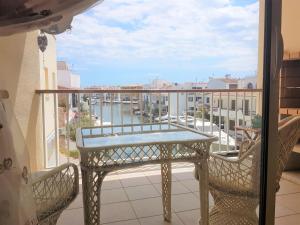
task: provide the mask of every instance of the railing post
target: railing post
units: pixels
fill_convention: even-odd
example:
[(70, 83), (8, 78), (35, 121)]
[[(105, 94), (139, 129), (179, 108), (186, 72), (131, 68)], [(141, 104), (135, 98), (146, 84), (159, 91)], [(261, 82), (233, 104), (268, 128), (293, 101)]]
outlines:
[(202, 92), (202, 131), (205, 132), (205, 128), (204, 123), (205, 122), (204, 118), (205, 114), (204, 110), (205, 110), (204, 104), (205, 104), (204, 96), (204, 92)]
[(89, 122), (90, 126), (94, 126), (93, 125), (92, 121), (93, 123), (92, 118), (92, 97), (90, 92), (88, 96), (89, 96), (89, 102), (88, 100), (89, 104)]
[(81, 99), (80, 93), (78, 93), (77, 109), (78, 113), (78, 119), (77, 124), (78, 122), (77, 126), (79, 123), (79, 128), (81, 125), (81, 109), (80, 105)]
[(171, 104), (170, 93), (168, 93), (168, 127), (170, 130), (170, 121), (171, 123), (170, 118), (170, 106)]
[(104, 94), (101, 98), (100, 96), (100, 104), (99, 102), (100, 110), (100, 119), (101, 131), (101, 135), (103, 135), (103, 108)]
[(238, 94), (239, 93), (235, 92), (235, 150), (237, 150), (237, 131), (236, 127), (238, 126), (237, 109), (238, 103), (237, 105), (238, 98)]
[(55, 93), (53, 94), (54, 100), (54, 115), (55, 127), (54, 125), (55, 133), (55, 139), (56, 147), (55, 145), (56, 149), (56, 166), (60, 165), (59, 164), (59, 160), (60, 158), (59, 155), (59, 145), (58, 128), (58, 117), (57, 112), (58, 108), (57, 99), (57, 94)]
[(131, 131), (133, 132), (134, 131), (133, 128), (133, 109), (132, 96), (132, 92), (130, 95), (130, 108), (131, 122)]
[(124, 124), (123, 107), (123, 101), (121, 97), (120, 102), (120, 109), (121, 113), (120, 111), (121, 117), (121, 129), (122, 135), (124, 132), (124, 126), (123, 128)]
[(151, 127), (150, 125), (151, 132), (153, 128), (152, 129), (153, 119), (153, 108), (152, 99), (152, 95), (153, 94), (149, 93), (150, 108), (150, 121)]
[(176, 95), (177, 93), (176, 99), (177, 97), (177, 104), (176, 102), (177, 110), (176, 108), (177, 113), (176, 117), (177, 115), (177, 124), (179, 124), (179, 94), (177, 91)]
[(67, 92), (65, 96), (66, 98), (66, 117), (67, 115), (66, 121), (67, 119), (66, 124), (66, 131), (67, 147), (68, 154), (67, 158), (69, 164), (70, 158), (70, 128), (69, 119), (70, 121), (69, 114), (70, 107), (69, 96), (70, 96)]
[(226, 132), (227, 130), (227, 136), (226, 134), (227, 138), (227, 143), (226, 150), (229, 151), (229, 118), (230, 114), (229, 113), (230, 97), (230, 92), (228, 92), (227, 95), (227, 119), (226, 124), (227, 122), (227, 127)]
[(197, 121), (196, 116), (196, 92), (194, 92), (193, 95), (193, 105), (194, 109), (193, 107), (194, 122), (194, 129), (198, 129), (196, 127), (196, 119)]
[(111, 124), (111, 133), (114, 134), (114, 128), (113, 130), (114, 122), (114, 118), (113, 109), (113, 105), (114, 93), (111, 93), (110, 102), (110, 110)]
[(44, 167), (47, 168), (48, 168), (48, 163), (47, 158), (48, 160), (48, 155), (46, 141), (46, 133), (45, 129), (46, 131), (45, 123), (46, 125), (45, 120), (45, 94), (43, 93), (41, 94), (42, 100), (42, 120), (43, 136), (43, 141), (44, 157)]
[(186, 91), (185, 96), (185, 112), (186, 110), (185, 117), (185, 125), (187, 128), (188, 124), (188, 120), (187, 122), (188, 114), (188, 94)]
[(161, 122), (162, 110), (161, 106), (162, 108), (161, 101), (161, 93), (160, 91), (158, 96), (159, 100), (159, 127), (161, 131)]
[(246, 94), (247, 93), (243, 92), (243, 126), (245, 126), (245, 112), (246, 98)]
[(143, 114), (143, 102), (142, 95), (143, 94), (139, 93), (139, 97), (140, 101), (139, 100), (140, 104), (140, 113), (141, 127), (141, 132), (143, 132), (144, 117)]
[(252, 126), (253, 112), (253, 92), (251, 92), (251, 96), (250, 99), (251, 97), (250, 110), (250, 118), (251, 124)]
[(221, 140), (222, 142), (221, 135), (221, 118), (222, 118), (221, 116), (222, 112), (221, 108), (222, 102), (222, 96), (220, 91), (219, 94), (219, 105), (218, 103), (219, 109), (218, 107), (219, 111), (219, 151), (221, 151)]
[(213, 99), (214, 101), (213, 97), (214, 99), (213, 92), (211, 92), (211, 96), (210, 107), (210, 113), (211, 111), (210, 118), (210, 131), (212, 135), (213, 133)]

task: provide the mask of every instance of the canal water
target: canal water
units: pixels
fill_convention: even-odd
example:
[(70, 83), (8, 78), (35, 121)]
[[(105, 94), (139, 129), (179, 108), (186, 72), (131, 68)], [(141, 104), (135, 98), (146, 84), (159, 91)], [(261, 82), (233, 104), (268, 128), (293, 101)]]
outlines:
[[(112, 105), (109, 103), (103, 103), (102, 106), (102, 113), (103, 123), (108, 122), (112, 123), (113, 121), (113, 125), (121, 125), (122, 123), (122, 114), (123, 116), (123, 124), (131, 124), (131, 122), (135, 124), (137, 124), (141, 122), (141, 116), (137, 116), (132, 112), (131, 114), (130, 108), (130, 104), (123, 104), (113, 103)], [(101, 108), (99, 103), (92, 105), (92, 114), (96, 115), (100, 120), (101, 116)], [(135, 106), (134, 104), (133, 107)]]

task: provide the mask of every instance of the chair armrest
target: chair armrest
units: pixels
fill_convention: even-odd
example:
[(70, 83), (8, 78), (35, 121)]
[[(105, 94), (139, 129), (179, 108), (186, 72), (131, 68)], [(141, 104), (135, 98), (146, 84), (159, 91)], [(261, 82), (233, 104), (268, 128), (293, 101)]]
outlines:
[(255, 141), (253, 140), (247, 140), (243, 141), (240, 145), (240, 147), (238, 157), (240, 158), (247, 154), (250, 149), (251, 151), (251, 147), (255, 144)]
[(67, 208), (70, 203), (74, 200), (77, 195), (79, 191), (79, 178), (78, 169), (76, 165), (71, 163), (67, 163), (60, 166), (50, 171), (45, 172), (44, 174), (32, 180), (32, 185), (33, 193), (37, 209), (38, 219), (42, 219), (58, 211), (62, 211), (63, 209)]
[(233, 190), (253, 190), (257, 191), (256, 188), (257, 173), (259, 172), (259, 165), (258, 167), (259, 160), (258, 156), (260, 151), (260, 142), (258, 141), (244, 154), (240, 158), (236, 159), (232, 159), (221, 156), (216, 154), (210, 153), (210, 157), (208, 162), (209, 176), (209, 181), (210, 185), (221, 188), (227, 188)]

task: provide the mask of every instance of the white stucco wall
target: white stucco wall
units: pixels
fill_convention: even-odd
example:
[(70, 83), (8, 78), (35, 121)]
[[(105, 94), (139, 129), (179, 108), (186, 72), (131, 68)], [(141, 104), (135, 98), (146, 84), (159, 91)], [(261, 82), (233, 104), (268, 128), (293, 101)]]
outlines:
[(75, 74), (72, 74), (71, 77), (71, 87), (74, 88), (80, 88), (80, 76)]
[(220, 80), (214, 79), (210, 79), (207, 85), (207, 88), (210, 89), (225, 89), (226, 87), (226, 83)]
[[(37, 170), (43, 167), (43, 143), (41, 111), (41, 104), (40, 97), (35, 92), (35, 90), (43, 88), (45, 83), (43, 72), (43, 58), (37, 44), (37, 39), (38, 31), (32, 31), (34, 32), (23, 33), (5, 37), (0, 37), (0, 89), (5, 89), (9, 91), (11, 101), (14, 107), (14, 111), (20, 126), (30, 154), (30, 163), (33, 170)], [(48, 73), (51, 74), (56, 72), (56, 61), (47, 63), (52, 58), (56, 58), (55, 49), (55, 39), (51, 35), (48, 39), (49, 45), (54, 48), (48, 47), (44, 55), (44, 62), (49, 68)], [(55, 76), (53, 75), (49, 82), (55, 86)]]
[(58, 82), (58, 86), (68, 88), (80, 88), (80, 76), (76, 74), (72, 73), (72, 71), (68, 70), (57, 70), (58, 77), (57, 75)]

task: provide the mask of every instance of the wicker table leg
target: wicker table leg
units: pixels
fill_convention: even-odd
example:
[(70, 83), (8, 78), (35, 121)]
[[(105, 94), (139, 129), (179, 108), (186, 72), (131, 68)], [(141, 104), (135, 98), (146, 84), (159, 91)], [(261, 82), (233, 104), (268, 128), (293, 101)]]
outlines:
[(201, 215), (201, 219), (199, 222), (200, 225), (208, 225), (209, 223), (209, 200), (208, 181), (208, 168), (207, 159), (205, 158), (203, 158), (200, 163), (197, 164), (198, 168), (199, 178), (200, 199)]
[(98, 171), (96, 172), (83, 169), (82, 170), (82, 177), (83, 195), (84, 221), (85, 225), (100, 225), (100, 207), (101, 203), (100, 200), (101, 190), (101, 186), (105, 176), (107, 173), (103, 171)]
[(171, 177), (172, 179), (171, 168), (171, 161), (169, 160), (171, 156), (171, 152), (172, 148), (168, 146), (162, 146), (161, 149), (161, 153), (162, 159), (166, 162), (162, 162), (161, 165), (162, 185), (162, 196), (163, 206), (164, 220), (170, 222), (171, 220), (171, 186), (172, 182)]

